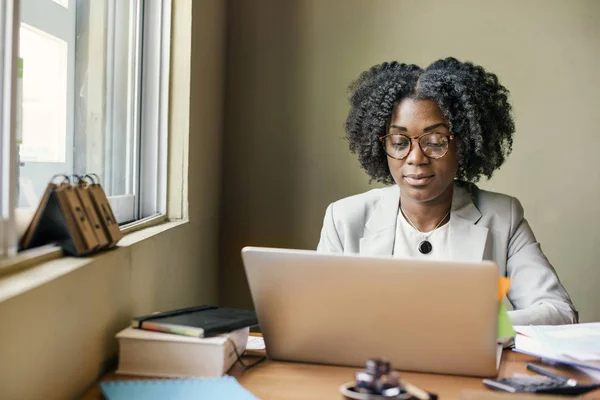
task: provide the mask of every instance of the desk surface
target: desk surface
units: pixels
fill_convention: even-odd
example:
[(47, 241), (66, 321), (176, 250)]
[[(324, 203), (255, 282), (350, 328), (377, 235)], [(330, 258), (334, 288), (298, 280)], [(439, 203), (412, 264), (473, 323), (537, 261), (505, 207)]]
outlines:
[[(340, 385), (353, 380), (354, 372), (359, 368), (329, 366), (299, 363), (283, 362), (267, 360), (248, 370), (244, 370), (238, 363), (229, 371), (230, 375), (235, 376), (242, 385), (261, 400), (280, 399), (333, 399), (337, 400), (344, 399), (338, 391)], [(474, 390), (487, 391), (481, 382), (481, 378), (477, 378), (430, 374), (402, 372), (402, 377), (407, 381), (423, 389), (437, 394), (441, 400), (458, 399), (464, 390)], [(537, 358), (509, 351), (504, 351), (499, 377), (506, 377), (511, 376), (515, 373), (529, 373), (526, 369), (526, 364)], [(97, 383), (81, 398), (85, 400), (100, 400), (104, 398)], [(109, 373), (100, 380), (140, 379), (140, 377), (117, 375), (113, 373)], [(592, 392), (587, 395), (598, 397), (597, 393)], [(577, 378), (576, 374), (572, 376)]]

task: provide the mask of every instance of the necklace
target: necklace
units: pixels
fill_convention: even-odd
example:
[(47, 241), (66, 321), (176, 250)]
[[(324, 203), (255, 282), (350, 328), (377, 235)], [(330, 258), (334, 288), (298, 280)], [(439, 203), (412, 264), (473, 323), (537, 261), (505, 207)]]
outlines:
[(424, 235), (415, 225), (410, 219), (404, 211), (400, 205), (401, 211), (403, 215), (413, 228), (420, 234), (425, 238), (419, 243), (418, 249), (420, 253), (425, 254), (429, 254), (433, 248), (431, 242), (428, 241), (428, 239), (435, 231), (448, 216), (451, 210), (448, 211), (446, 215), (442, 218), (432, 231), (428, 235)]

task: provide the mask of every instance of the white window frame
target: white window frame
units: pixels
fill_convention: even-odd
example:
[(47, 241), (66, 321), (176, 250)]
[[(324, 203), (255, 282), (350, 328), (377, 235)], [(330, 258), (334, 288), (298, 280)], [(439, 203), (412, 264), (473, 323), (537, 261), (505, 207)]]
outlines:
[(143, 67), (145, 71), (142, 77), (142, 101), (141, 130), (144, 138), (141, 142), (139, 201), (138, 205), (141, 218), (147, 218), (159, 215), (167, 215), (167, 176), (169, 101), (171, 14), (172, 7), (171, 0), (145, 1), (144, 20), (144, 38)]
[[(143, 4), (142, 0), (138, 0), (132, 3), (109, 1), (107, 15), (108, 50), (106, 63), (107, 99), (111, 99), (110, 106), (106, 108), (107, 117), (105, 150), (105, 165), (110, 165), (111, 173), (105, 173), (103, 186), (110, 193), (114, 193), (113, 184), (118, 173), (125, 170), (126, 182), (126, 187), (133, 189), (131, 194), (108, 196), (112, 208), (118, 222), (134, 221), (138, 219), (139, 214), (137, 205), (139, 178), (139, 166), (132, 161), (138, 160), (140, 135), (140, 125), (139, 121), (141, 105), (140, 75), (142, 64), (141, 42), (142, 44), (141, 27), (143, 12)], [(113, 155), (118, 153), (117, 144), (110, 133), (117, 130), (115, 114), (123, 114), (126, 119), (127, 153), (127, 160), (120, 160)], [(126, 71), (119, 71), (115, 66), (115, 55), (120, 53), (117, 47), (125, 45), (132, 50), (130, 54), (133, 58)], [(127, 88), (118, 84), (117, 74), (125, 74), (128, 82)], [(129, 14), (120, 13), (116, 7), (129, 6)], [(120, 168), (115, 168), (115, 160), (124, 161)], [(114, 38), (127, 36), (127, 41), (119, 41)], [(129, 15), (129, 21), (121, 21), (123, 15)], [(128, 32), (116, 32), (124, 29), (128, 28)]]
[(15, 182), (17, 174), (16, 149), (16, 98), (16, 86), (18, 58), (19, 30), (20, 25), (19, 12), (19, 5), (17, 1), (0, 1), (0, 94), (2, 102), (0, 109), (0, 191), (0, 257), (13, 256), (17, 250), (17, 238), (14, 234), (15, 226), (16, 187)]
[[(138, 0), (132, 3), (128, 13), (130, 21), (119, 21), (125, 13), (120, 13), (117, 8), (123, 5), (118, 0), (108, 0), (108, 8), (106, 18), (107, 32), (112, 32), (107, 38), (107, 56), (105, 74), (107, 89), (106, 97), (112, 107), (107, 107), (105, 143), (104, 164), (114, 166), (113, 155), (117, 153), (117, 144), (112, 142), (110, 132), (119, 128), (114, 117), (119, 113), (122, 120), (123, 111), (127, 109), (127, 159), (120, 169), (112, 168), (112, 174), (105, 173), (103, 185), (108, 194), (114, 192), (112, 184), (117, 174), (126, 169), (128, 182), (126, 186), (132, 189), (131, 194), (108, 196), (116, 218), (119, 223), (133, 221), (131, 225), (166, 213), (167, 145), (170, 58), (171, 0)], [(115, 71), (115, 54), (119, 54), (117, 46), (125, 44), (115, 40), (115, 36), (126, 36), (128, 47), (133, 49), (133, 61), (129, 66), (128, 71)], [(127, 87), (118, 84), (118, 73), (127, 73)], [(128, 32), (117, 33), (117, 29), (123, 26), (130, 27)], [(137, 160), (135, 164), (130, 160)]]

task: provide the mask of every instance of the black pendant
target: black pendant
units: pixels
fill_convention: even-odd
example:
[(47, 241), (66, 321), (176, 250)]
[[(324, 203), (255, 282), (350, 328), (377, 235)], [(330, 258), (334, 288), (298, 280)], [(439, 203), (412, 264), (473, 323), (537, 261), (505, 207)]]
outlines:
[(432, 246), (430, 242), (426, 240), (425, 240), (420, 243), (418, 248), (421, 253), (424, 254), (429, 254), (432, 250)]

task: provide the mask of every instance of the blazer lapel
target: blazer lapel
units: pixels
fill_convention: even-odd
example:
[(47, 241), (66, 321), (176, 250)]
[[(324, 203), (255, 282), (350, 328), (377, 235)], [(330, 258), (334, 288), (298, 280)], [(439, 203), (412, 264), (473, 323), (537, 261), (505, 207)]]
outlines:
[[(481, 261), (485, 255), (488, 235), (489, 230), (485, 227), (476, 225), (482, 215), (473, 202), (470, 194), (465, 188), (455, 185), (454, 188), (451, 215), (449, 225), (449, 251), (451, 260)], [(364, 235), (360, 240), (360, 254), (371, 255), (392, 256), (399, 208), (400, 193), (398, 185), (393, 185), (385, 189), (381, 199), (377, 204), (371, 216), (366, 224)]]
[(371, 216), (366, 224), (364, 235), (360, 240), (360, 253), (367, 255), (378, 255), (391, 256), (393, 252), (397, 218), (399, 209), (400, 190), (397, 184), (384, 189), (380, 200), (375, 207)]
[(473, 202), (470, 194), (465, 188), (454, 185), (453, 199), (450, 222), (448, 243), (450, 256), (452, 260), (476, 261), (481, 261), (485, 255), (489, 229), (475, 224), (481, 219), (482, 215)]

